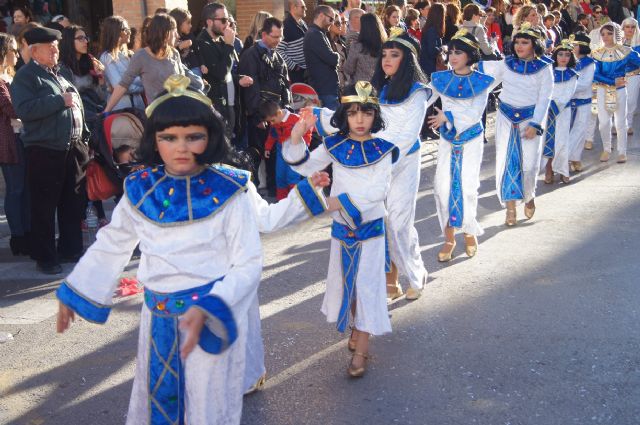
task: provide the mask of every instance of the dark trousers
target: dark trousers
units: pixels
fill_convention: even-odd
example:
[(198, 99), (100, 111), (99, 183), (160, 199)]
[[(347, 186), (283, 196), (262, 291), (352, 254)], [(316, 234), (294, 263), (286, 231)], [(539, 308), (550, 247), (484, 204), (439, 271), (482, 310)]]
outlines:
[[(31, 224), (30, 241), (31, 257), (38, 262), (47, 263), (54, 263), (58, 261), (58, 253), (66, 258), (83, 253), (83, 242), (80, 224), (83, 213), (86, 195), (84, 166), (88, 158), (88, 151), (86, 145), (75, 141), (67, 151), (59, 151), (37, 146), (26, 147), (27, 181), (31, 202)], [(57, 253), (55, 242), (55, 230), (56, 212), (58, 222), (59, 236)]]
[[(264, 144), (268, 134), (268, 130), (259, 128), (257, 126), (262, 120), (256, 115), (248, 116), (248, 125), (247, 129), (249, 146), (248, 151), (250, 155), (254, 169), (253, 172), (254, 178), (257, 178), (257, 172), (261, 159), (264, 155)], [(275, 194), (275, 157), (273, 156), (265, 160), (267, 168), (267, 180), (266, 184), (270, 193)], [(256, 181), (257, 185), (260, 182)]]
[(8, 164), (0, 166), (5, 183), (5, 196), (4, 207), (11, 234), (13, 236), (23, 236), (29, 232), (30, 225), (29, 210), (29, 198), (26, 186), (26, 170), (23, 144), (16, 134), (16, 139), (18, 162), (17, 164)]
[(304, 69), (300, 69), (296, 70), (289, 70), (288, 74), (289, 78), (291, 84), (298, 83), (306, 83), (305, 72), (307, 71)]

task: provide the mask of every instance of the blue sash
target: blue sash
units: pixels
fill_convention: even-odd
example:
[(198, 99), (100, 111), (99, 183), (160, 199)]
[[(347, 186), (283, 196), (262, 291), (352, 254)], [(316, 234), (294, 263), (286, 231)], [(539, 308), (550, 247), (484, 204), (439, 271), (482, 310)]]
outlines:
[[(362, 242), (374, 238), (385, 235), (385, 227), (383, 218), (378, 219), (365, 223), (353, 230), (348, 226), (334, 221), (332, 225), (332, 231), (331, 236), (340, 241), (341, 258), (343, 277), (343, 298), (337, 322), (337, 331), (344, 332), (348, 324), (351, 311), (351, 305), (355, 301), (356, 291), (355, 285), (358, 271), (360, 258), (362, 247)], [(385, 277), (381, 275), (381, 280)]]
[[(445, 125), (441, 126), (440, 133), (444, 139), (452, 144), (450, 164), (450, 175), (449, 210), (449, 226), (458, 228), (462, 227), (464, 214), (462, 184), (461, 169), (463, 160), (464, 144), (482, 135), (484, 129), (480, 121), (458, 135), (454, 126), (451, 130), (447, 130)], [(450, 122), (452, 122), (452, 116), (448, 116)]]
[(556, 122), (559, 112), (559, 108), (555, 101), (551, 100), (548, 111), (547, 124), (545, 135), (545, 143), (543, 152), (543, 156), (549, 158), (554, 158), (555, 146)]
[(209, 293), (215, 281), (202, 286), (173, 293), (161, 293), (152, 291), (145, 287), (145, 304), (151, 313), (148, 373), (149, 382), (148, 393), (151, 424), (184, 424), (185, 409), (184, 400), (185, 389), (183, 365), (179, 355), (180, 345), (180, 336), (178, 328), (178, 317), (183, 314), (200, 299)]
[(591, 98), (578, 99), (580, 98), (575, 98), (571, 100), (569, 104), (571, 108), (571, 115), (570, 128), (573, 128), (578, 109), (581, 105), (582, 106), (593, 103)]
[(519, 108), (514, 107), (504, 102), (500, 102), (499, 108), (503, 115), (510, 120), (512, 124), (508, 144), (506, 161), (504, 173), (502, 177), (501, 194), (502, 201), (520, 200), (524, 198), (522, 162), (522, 148), (519, 124), (533, 117), (535, 106), (531, 106)]

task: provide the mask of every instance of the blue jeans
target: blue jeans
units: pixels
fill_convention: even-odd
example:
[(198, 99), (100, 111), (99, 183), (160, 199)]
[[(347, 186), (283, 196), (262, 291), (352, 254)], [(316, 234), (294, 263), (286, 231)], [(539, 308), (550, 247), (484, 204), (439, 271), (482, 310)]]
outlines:
[(16, 134), (16, 139), (18, 164), (2, 165), (1, 168), (6, 187), (6, 191), (4, 203), (4, 207), (11, 234), (13, 236), (23, 236), (30, 231), (30, 213), (28, 192), (26, 186), (26, 170), (23, 143)]
[(339, 104), (338, 101), (338, 97), (335, 95), (329, 94), (327, 95), (320, 95), (318, 96), (322, 106), (331, 110), (334, 111), (336, 110)]

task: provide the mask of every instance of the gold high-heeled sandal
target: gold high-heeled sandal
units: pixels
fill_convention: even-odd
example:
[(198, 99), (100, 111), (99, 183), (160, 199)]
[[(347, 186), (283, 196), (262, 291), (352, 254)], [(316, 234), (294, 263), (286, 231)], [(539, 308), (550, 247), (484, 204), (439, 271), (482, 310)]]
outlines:
[[(366, 370), (366, 365), (368, 358), (369, 358), (367, 354), (355, 351), (352, 356), (352, 360), (349, 365), (347, 371), (350, 377), (355, 378), (362, 377)], [(352, 363), (354, 356), (361, 356), (364, 360), (363, 366), (359, 367), (354, 367)]]
[(524, 213), (527, 218), (527, 219), (531, 219), (533, 217), (536, 210), (536, 208), (535, 204), (532, 199), (531, 201), (532, 205), (530, 208), (528, 203), (525, 204)]
[(353, 337), (355, 328), (352, 327), (351, 330), (351, 334), (348, 341), (348, 350), (352, 352), (355, 352), (356, 348), (356, 341)]
[[(456, 241), (452, 242), (446, 241), (442, 249), (438, 254), (438, 261), (441, 262), (447, 262), (451, 260), (453, 256), (453, 253), (456, 245)], [(444, 249), (448, 246), (452, 247), (448, 251)]]
[(511, 227), (516, 225), (517, 223), (517, 214), (515, 208), (511, 209), (507, 208), (506, 213), (505, 223), (506, 225)]
[(464, 235), (465, 243), (465, 251), (468, 257), (472, 257), (476, 255), (478, 248), (478, 242), (476, 236), (467, 234)]

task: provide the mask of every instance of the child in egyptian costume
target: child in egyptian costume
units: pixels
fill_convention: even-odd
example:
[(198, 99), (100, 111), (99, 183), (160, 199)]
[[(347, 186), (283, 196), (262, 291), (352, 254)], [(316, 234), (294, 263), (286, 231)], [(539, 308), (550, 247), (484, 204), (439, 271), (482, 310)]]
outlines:
[(540, 169), (542, 150), (542, 135), (553, 86), (553, 75), (552, 66), (539, 58), (543, 55), (545, 37), (537, 27), (532, 27), (525, 22), (513, 35), (512, 42), (514, 54), (501, 61), (480, 61), (478, 69), (502, 83), (503, 87), (500, 96), (500, 105), (496, 120), (496, 187), (499, 200), (506, 208), (505, 225), (512, 226), (517, 225), (516, 202), (525, 202), (524, 214), (529, 220), (533, 217), (535, 210), (535, 193), (537, 176)]
[(574, 69), (576, 61), (573, 51), (573, 46), (567, 38), (554, 48), (552, 56), (554, 67), (554, 84), (548, 112), (544, 138), (543, 156), (546, 160), (545, 169), (545, 183), (550, 184), (554, 182), (554, 173), (559, 174), (561, 183), (569, 183), (570, 179), (569, 160), (570, 144), (569, 140), (572, 114), (571, 103), (578, 81), (578, 74)]
[(438, 114), (429, 118), (429, 123), (440, 130), (436, 171), (434, 185), (434, 192), (439, 222), (445, 238), (445, 243), (438, 255), (438, 260), (444, 262), (452, 259), (455, 246), (455, 229), (461, 229), (464, 233), (465, 249), (468, 256), (475, 256), (478, 247), (477, 237), (484, 233), (476, 218), (480, 181), (479, 177), (483, 154), (484, 140), (482, 118), (494, 81), (492, 77), (470, 68), (480, 60), (479, 44), (474, 36), (463, 29), (457, 32), (449, 43), (447, 53), (450, 70), (433, 73), (429, 86), (432, 90), (430, 104), (440, 97), (442, 104), (442, 110), (435, 108)]
[(348, 346), (354, 353), (347, 373), (354, 378), (364, 374), (368, 353), (369, 335), (380, 335), (392, 331), (386, 303), (385, 274), (386, 245), (385, 232), (386, 200), (389, 190), (393, 163), (398, 159), (399, 150), (393, 143), (371, 135), (384, 127), (378, 99), (374, 94), (375, 90), (369, 82), (361, 81), (344, 89), (344, 94), (330, 124), (339, 130), (336, 134), (324, 138), (322, 144), (310, 153), (301, 136), (318, 122), (312, 111), (303, 111), (302, 118), (293, 129), (290, 140), (283, 144), (283, 157), (299, 174), (306, 175), (333, 165), (333, 182), (330, 196), (327, 200), (333, 218), (329, 266), (322, 310), (329, 322), (336, 322), (338, 331), (344, 332), (350, 323), (354, 324)]
[(580, 172), (583, 168), (582, 161), (582, 155), (589, 132), (589, 128), (592, 124), (595, 128), (595, 123), (591, 123), (595, 118), (592, 113), (591, 108), (593, 92), (592, 87), (592, 83), (595, 70), (595, 61), (589, 56), (591, 52), (589, 37), (583, 33), (579, 33), (570, 36), (569, 40), (573, 47), (573, 52), (577, 59), (575, 69), (579, 76), (574, 94), (571, 100), (571, 106), (570, 133), (569, 137), (570, 145), (569, 151), (570, 171)]
[(137, 276), (145, 289), (140, 325), (136, 370), (126, 424), (240, 424), (243, 395), (264, 371), (257, 293), (263, 258), (259, 232), (273, 231), (323, 212), (326, 205), (319, 189), (329, 183), (326, 173), (317, 174), (299, 183), (286, 199), (272, 205), (260, 198), (248, 172), (220, 164), (232, 156), (221, 119), (214, 111), (210, 100), (202, 94), (188, 89), (188, 77), (174, 75), (165, 84), (166, 92), (149, 105), (146, 111), (148, 118), (139, 152), (141, 161), (152, 166), (129, 175), (124, 184), (125, 194), (114, 210), (111, 223), (98, 232), (97, 239), (57, 290), (59, 302), (58, 332), (65, 332), (76, 314), (93, 323), (105, 323), (112, 307), (112, 296), (120, 274), (128, 263), (133, 250), (139, 243), (141, 255)]
[[(430, 91), (426, 86), (427, 80), (418, 63), (420, 45), (413, 37), (399, 28), (393, 28), (389, 37), (383, 45), (381, 57), (377, 64), (372, 80), (372, 84), (380, 94), (380, 107), (386, 127), (374, 136), (390, 141), (399, 148), (400, 158), (394, 166), (389, 194), (386, 201), (388, 214), (387, 221), (387, 234), (391, 261), (387, 266), (387, 291), (390, 301), (399, 297), (404, 293), (398, 281), (399, 273), (407, 278), (409, 286), (406, 292), (406, 299), (413, 300), (419, 298), (427, 278), (427, 271), (421, 256), (419, 239), (415, 224), (416, 205), (420, 179), (421, 156), (420, 151), (420, 135), (424, 121)], [(314, 108), (313, 112), (317, 117), (317, 128), (321, 135), (334, 134), (338, 130), (330, 124), (334, 112), (325, 108)]]
[(595, 68), (593, 84), (597, 92), (597, 106), (600, 135), (603, 143), (603, 151), (600, 157), (600, 161), (605, 162), (609, 160), (612, 149), (611, 134), (611, 117), (613, 116), (615, 126), (617, 133), (617, 163), (626, 163), (627, 137), (627, 94), (625, 77), (628, 72), (640, 67), (640, 54), (634, 50), (621, 44), (622, 30), (618, 24), (610, 22), (599, 28), (603, 46), (593, 51), (592, 56), (595, 61)]

